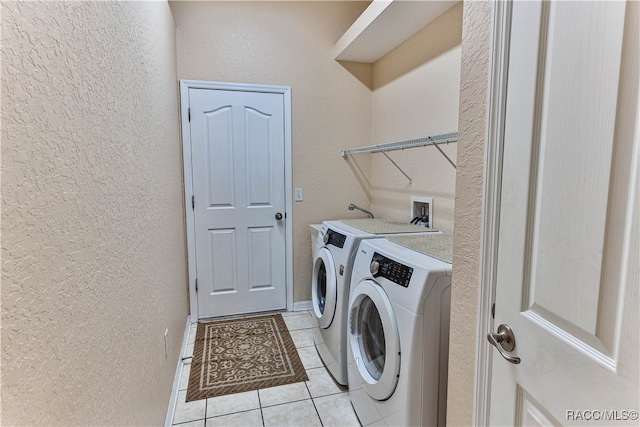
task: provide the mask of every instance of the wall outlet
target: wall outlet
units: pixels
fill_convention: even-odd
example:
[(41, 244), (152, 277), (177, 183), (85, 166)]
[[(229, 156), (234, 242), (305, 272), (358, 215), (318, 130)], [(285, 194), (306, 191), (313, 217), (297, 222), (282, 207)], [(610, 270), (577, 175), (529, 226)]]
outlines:
[(301, 188), (295, 188), (294, 191), (294, 201), (299, 202), (303, 201), (303, 189)]
[(169, 332), (168, 327), (165, 331), (164, 336), (164, 354), (166, 360), (168, 357), (168, 334)]

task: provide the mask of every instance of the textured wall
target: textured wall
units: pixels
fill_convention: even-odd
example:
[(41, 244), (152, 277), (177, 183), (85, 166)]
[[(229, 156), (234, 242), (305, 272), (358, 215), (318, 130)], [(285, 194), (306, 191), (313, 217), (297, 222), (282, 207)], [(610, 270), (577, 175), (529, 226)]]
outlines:
[(480, 241), (483, 184), (484, 152), (486, 133), (486, 106), (488, 77), (490, 58), (490, 37), (492, 6), (490, 1), (474, 1), (464, 3), (459, 131), (461, 135), (458, 144), (455, 211), (454, 256), (453, 263), (448, 406), (447, 424), (453, 426), (472, 426), (475, 368)]
[[(2, 2), (2, 299), (2, 425), (161, 425), (164, 421), (187, 314), (185, 251), (175, 49), (175, 27), (166, 2)], [(165, 361), (163, 333), (169, 327), (169, 355)]]
[[(366, 2), (171, 2), (177, 28), (178, 78), (186, 79), (281, 85), (292, 87), (292, 106), (293, 186), (304, 188), (304, 202), (293, 202), (294, 301), (306, 301), (311, 299), (310, 287), (312, 260), (308, 225), (323, 220), (363, 216), (346, 208), (350, 202), (365, 207), (369, 206), (366, 183), (362, 186), (348, 163), (340, 155), (341, 148), (368, 145), (371, 139), (371, 94), (370, 89), (332, 58), (333, 45), (366, 7)], [(370, 162), (364, 158), (359, 164), (368, 178)]]
[[(373, 66), (373, 96), (372, 143), (376, 144), (456, 131), (458, 127), (460, 55), (462, 24), (462, 2), (458, 4), (379, 60)], [(382, 154), (363, 154), (358, 157), (371, 156), (371, 209), (378, 216), (399, 221), (410, 221), (411, 195), (433, 197), (435, 216), (434, 227), (447, 232), (453, 231), (455, 181), (456, 171), (434, 146), (393, 152), (388, 154), (412, 179), (412, 183)], [(456, 143), (440, 146), (455, 163), (456, 157)]]

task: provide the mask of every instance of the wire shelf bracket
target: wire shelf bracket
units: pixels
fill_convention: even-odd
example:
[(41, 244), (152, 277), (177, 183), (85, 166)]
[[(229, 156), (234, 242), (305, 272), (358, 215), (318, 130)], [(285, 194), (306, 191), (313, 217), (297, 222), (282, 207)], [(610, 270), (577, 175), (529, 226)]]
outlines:
[(371, 153), (377, 153), (382, 152), (393, 165), (408, 179), (411, 185), (412, 179), (386, 154), (390, 151), (400, 150), (418, 147), (435, 146), (438, 150), (455, 169), (455, 164), (438, 145), (445, 144), (458, 141), (458, 132), (451, 132), (442, 134), (417, 138), (393, 142), (368, 146), (352, 149), (343, 149), (341, 152), (343, 158), (350, 154)]

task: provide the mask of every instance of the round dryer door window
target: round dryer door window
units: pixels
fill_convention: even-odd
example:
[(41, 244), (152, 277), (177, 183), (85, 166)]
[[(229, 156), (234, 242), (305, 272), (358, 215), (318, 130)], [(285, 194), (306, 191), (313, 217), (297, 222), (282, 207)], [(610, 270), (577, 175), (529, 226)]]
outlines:
[(352, 354), (358, 373), (362, 377), (365, 390), (373, 398), (379, 400), (388, 399), (393, 393), (397, 384), (400, 366), (400, 345), (397, 325), (391, 304), (384, 290), (372, 280), (366, 280), (359, 283), (353, 291), (350, 308), (350, 324), (349, 337)]
[(312, 300), (314, 312), (318, 320), (319, 327), (324, 328), (328, 328), (333, 320), (336, 308), (337, 288), (337, 281), (335, 267), (331, 253), (327, 248), (321, 248), (317, 253), (313, 271), (312, 284)]

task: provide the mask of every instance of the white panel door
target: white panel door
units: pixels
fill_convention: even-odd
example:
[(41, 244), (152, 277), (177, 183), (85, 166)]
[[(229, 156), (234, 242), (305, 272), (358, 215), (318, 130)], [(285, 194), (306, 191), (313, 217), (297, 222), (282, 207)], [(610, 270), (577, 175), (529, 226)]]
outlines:
[(227, 90), (189, 89), (192, 176), (194, 197), (195, 237), (198, 313), (200, 318), (281, 309), (286, 308), (285, 265), (285, 190), (284, 99), (282, 94)]
[(638, 2), (577, 2), (515, 1), (512, 6), (512, 16), (505, 125), (494, 331), (502, 324), (512, 327), (516, 347), (505, 356), (521, 358), (519, 364), (510, 363), (493, 348), (490, 418), (491, 425), (638, 425), (639, 323), (640, 216), (638, 178), (639, 148), (638, 87), (639, 79)]

